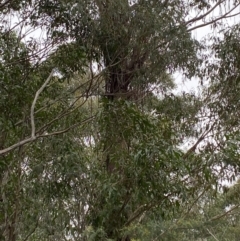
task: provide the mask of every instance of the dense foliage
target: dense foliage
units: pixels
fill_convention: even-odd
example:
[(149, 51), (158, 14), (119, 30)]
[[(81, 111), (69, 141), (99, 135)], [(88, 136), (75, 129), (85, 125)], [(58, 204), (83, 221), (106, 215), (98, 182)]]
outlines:
[[(103, 0), (61, 1), (47, 0), (39, 1), (5, 0), (0, 6), (0, 219), (0, 240), (8, 241), (79, 240), (112, 240), (116, 241), (155, 240), (238, 240), (239, 181), (232, 188), (224, 187), (223, 182), (236, 182), (239, 172), (239, 60), (239, 23), (227, 27), (228, 19), (238, 14), (239, 1), (230, 1), (136, 0)], [(179, 91), (180, 81), (173, 78), (177, 70), (186, 80), (199, 81), (199, 90), (194, 92)], [(193, 31), (209, 26), (213, 30), (203, 42), (193, 38)]]

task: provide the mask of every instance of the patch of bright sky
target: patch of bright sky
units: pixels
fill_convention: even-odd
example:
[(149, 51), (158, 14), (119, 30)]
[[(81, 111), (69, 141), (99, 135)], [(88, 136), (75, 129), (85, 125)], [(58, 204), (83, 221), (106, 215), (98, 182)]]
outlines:
[[(192, 78), (191, 80), (184, 78), (181, 72), (176, 72), (173, 76), (175, 80), (177, 87), (174, 93), (186, 92), (187, 93), (197, 93), (198, 89), (202, 87), (199, 84), (199, 80), (196, 78)], [(202, 27), (192, 31), (192, 37), (197, 40), (201, 42), (202, 41), (207, 41), (208, 36), (211, 35), (220, 36), (219, 31), (219, 29), (214, 29), (211, 25), (207, 25), (207, 26)], [(233, 1), (228, 1), (230, 2), (226, 5), (224, 9), (222, 8), (224, 7), (218, 7), (212, 12), (208, 18), (203, 21), (201, 21), (197, 22), (196, 25), (203, 24), (204, 22), (208, 22), (211, 18), (215, 18), (219, 16), (221, 16), (226, 12), (233, 7)], [(223, 27), (230, 26), (232, 26), (239, 23), (240, 21), (240, 15), (236, 15), (236, 16), (221, 20)], [(240, 7), (237, 7), (235, 10), (230, 13), (230, 15), (234, 15), (240, 12)], [(193, 12), (189, 14), (189, 19), (194, 18), (198, 12), (194, 11)]]

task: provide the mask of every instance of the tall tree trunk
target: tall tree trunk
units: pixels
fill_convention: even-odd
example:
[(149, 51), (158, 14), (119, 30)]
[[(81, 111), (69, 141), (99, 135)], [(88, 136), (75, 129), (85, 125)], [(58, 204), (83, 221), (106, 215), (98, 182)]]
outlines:
[[(117, 153), (127, 153), (129, 148), (128, 143), (126, 143), (119, 130), (117, 124), (121, 116), (111, 115), (111, 113), (115, 113), (115, 103), (117, 104), (121, 100), (130, 100), (132, 92), (131, 88), (131, 83), (134, 77), (135, 71), (140, 69), (146, 59), (146, 54), (142, 54), (137, 46), (133, 49), (130, 45), (131, 33), (130, 29), (125, 30), (129, 23), (130, 8), (128, 0), (118, 1), (120, 0), (95, 0), (99, 10), (100, 24), (102, 26), (101, 35), (99, 42), (103, 56), (106, 71), (105, 80), (105, 94), (108, 100), (105, 105), (106, 115), (113, 117), (111, 126), (112, 127), (106, 126), (105, 133), (106, 136), (104, 150), (105, 153), (106, 171), (110, 178), (114, 175), (118, 175), (124, 179), (126, 174), (124, 172), (118, 164), (116, 158), (113, 160), (112, 156), (116, 156)], [(123, 229), (125, 224), (129, 217), (129, 212), (125, 210), (126, 206), (125, 203), (120, 210), (109, 210), (109, 218), (106, 222), (106, 229), (108, 238), (114, 239), (117, 241), (129, 241), (131, 240), (130, 236), (119, 237), (119, 232)], [(123, 203), (131, 198), (128, 191), (128, 182), (123, 182), (126, 193), (120, 198)], [(101, 206), (106, 207), (107, 203), (104, 196), (102, 196)], [(120, 120), (123, 122), (126, 120), (122, 119)], [(111, 139), (113, 135), (115, 140)], [(129, 56), (128, 60), (126, 56)]]

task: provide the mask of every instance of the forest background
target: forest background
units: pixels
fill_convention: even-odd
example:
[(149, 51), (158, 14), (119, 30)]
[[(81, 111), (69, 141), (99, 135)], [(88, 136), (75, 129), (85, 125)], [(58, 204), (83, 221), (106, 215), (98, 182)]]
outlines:
[[(240, 4), (238, 0), (185, 1), (181, 0), (138, 0), (134, 1), (122, 0), (41, 0), (5, 0), (0, 3), (0, 221), (0, 240), (8, 241), (83, 240), (126, 241), (147, 240), (208, 240), (239, 240), (240, 233), (239, 222), (239, 146), (240, 86), (239, 27), (238, 18)], [(186, 81), (194, 80), (200, 82), (198, 92), (176, 91), (181, 83), (173, 78), (178, 71)], [(208, 25), (213, 31), (201, 42), (192, 36), (193, 31), (203, 28)], [(236, 21), (232, 24), (227, 24), (234, 16)], [(226, 181), (233, 186), (223, 185)]]

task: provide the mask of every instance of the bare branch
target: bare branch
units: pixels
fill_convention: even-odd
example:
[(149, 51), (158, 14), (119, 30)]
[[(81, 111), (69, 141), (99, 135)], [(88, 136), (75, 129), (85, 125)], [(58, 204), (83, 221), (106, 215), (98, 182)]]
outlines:
[(235, 14), (231, 15), (228, 15), (237, 8), (240, 4), (240, 3), (239, 3), (230, 10), (223, 15), (217, 18), (213, 19), (213, 20), (206, 23), (201, 24), (188, 29), (189, 32), (195, 30), (199, 28), (204, 27), (217, 22), (218, 21), (222, 19), (224, 19), (235, 16), (239, 14), (240, 14), (240, 13)]
[[(84, 95), (82, 95), (75, 100), (68, 108), (48, 123), (41, 127), (36, 131), (35, 123), (34, 118), (34, 114), (40, 111), (41, 109), (34, 112), (35, 106), (38, 98), (41, 93), (50, 81), (51, 78), (54, 72), (55, 71), (52, 71), (47, 79), (38, 91), (36, 92), (35, 97), (32, 103), (30, 116), (31, 126), (31, 137), (26, 137), (25, 139), (18, 142), (4, 149), (0, 150), (0, 155), (4, 155), (13, 150), (21, 146), (25, 145), (34, 141), (39, 138), (62, 134), (75, 127), (85, 123), (93, 119), (94, 117), (95, 116), (90, 117), (87, 119), (81, 122), (75, 124), (63, 130), (60, 130), (52, 133), (46, 134), (42, 134), (44, 130), (53, 123), (63, 117), (67, 115), (72, 113), (85, 103), (86, 103), (87, 99), (87, 98), (81, 104), (81, 105), (71, 110), (71, 109), (76, 102), (82, 97), (84, 97)], [(89, 93), (90, 89), (88, 86), (87, 92), (85, 97), (89, 97)], [(100, 72), (97, 76), (94, 76), (94, 78), (100, 78), (101, 74)], [(92, 86), (92, 83), (93, 79), (91, 79), (89, 85), (90, 86)], [(74, 91), (76, 91), (76, 90), (81, 87), (78, 86)], [(16, 125), (23, 122), (21, 120), (20, 122), (15, 124)]]
[(92, 116), (83, 121), (77, 123), (63, 130), (58, 131), (47, 134), (43, 134), (38, 136), (38, 138), (43, 137), (47, 137), (61, 134), (65, 133), (74, 128), (80, 125), (86, 124), (88, 122), (94, 119), (95, 116)]
[(19, 147), (28, 144), (26, 143), (30, 143), (40, 138), (52, 136), (62, 134), (80, 125), (86, 124), (88, 122), (94, 119), (95, 116), (92, 116), (83, 121), (75, 124), (63, 130), (58, 131), (47, 134), (35, 135), (33, 139), (33, 137), (29, 137), (23, 140), (16, 143), (9, 147), (2, 150), (0, 150), (0, 155), (4, 155), (13, 150)]
[(206, 229), (213, 238), (217, 241), (219, 241), (213, 233), (207, 228), (208, 229)]
[(194, 22), (198, 21), (202, 19), (208, 15), (218, 6), (224, 1), (222, 0), (221, 0), (218, 2), (208, 11), (206, 13), (194, 18), (187, 21), (186, 23), (187, 25)]
[(128, 225), (137, 218), (148, 209), (148, 206), (146, 205), (142, 205), (138, 207), (127, 221), (125, 224), (126, 227)]
[(7, 4), (11, 3), (11, 0), (8, 0), (6, 1), (0, 5), (0, 9), (3, 9)]
[(234, 210), (238, 208), (239, 208), (240, 205), (237, 205), (231, 208), (231, 209), (227, 211), (222, 214), (215, 216), (210, 220), (207, 222), (211, 222), (226, 216), (232, 212)]
[(183, 157), (183, 158), (187, 158), (189, 155), (195, 151), (197, 147), (205, 138), (213, 129), (213, 127), (214, 127), (216, 123), (213, 123), (211, 127), (209, 129), (205, 130), (205, 131), (199, 138), (193, 146), (187, 151)]
[(47, 79), (38, 91), (36, 92), (35, 97), (32, 103), (30, 116), (31, 122), (31, 129), (32, 127), (31, 138), (33, 138), (34, 140), (35, 136), (35, 129), (34, 112), (35, 106), (38, 98), (41, 93), (50, 81), (52, 76), (53, 76), (54, 71), (53, 69)]
[[(37, 131), (37, 133), (42, 133), (43, 129), (44, 131), (45, 129), (56, 121), (72, 113), (77, 110), (87, 102), (89, 95), (90, 88), (92, 85), (93, 79), (91, 79), (90, 82), (89, 86), (87, 90), (86, 94), (81, 95), (75, 99), (75, 100), (67, 109), (62, 112), (52, 120), (48, 123), (46, 124)], [(84, 101), (81, 104), (74, 108), (74, 106), (82, 97), (86, 97)], [(78, 88), (74, 89), (77, 90), (77, 89)]]
[(0, 150), (0, 155), (2, 155), (6, 154), (11, 151), (30, 142), (34, 141), (37, 137), (37, 135), (35, 138), (29, 137), (31, 138), (27, 138), (23, 140), (18, 142), (19, 143), (14, 144), (11, 146), (2, 150)]

